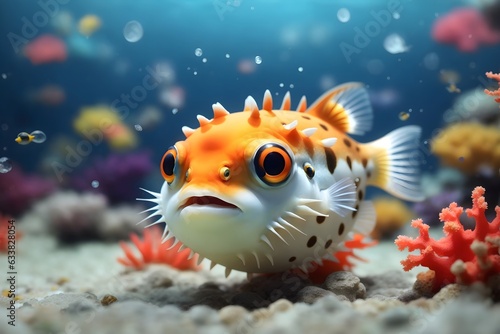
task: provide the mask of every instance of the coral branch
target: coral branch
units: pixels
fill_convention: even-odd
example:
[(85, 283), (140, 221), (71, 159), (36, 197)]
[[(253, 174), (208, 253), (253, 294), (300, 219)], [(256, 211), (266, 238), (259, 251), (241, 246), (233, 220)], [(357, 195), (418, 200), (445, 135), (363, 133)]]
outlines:
[(421, 219), (412, 221), (412, 227), (419, 229), (420, 234), (416, 239), (405, 236), (400, 236), (394, 241), (400, 251), (406, 248), (410, 251), (419, 250), (420, 255), (410, 255), (401, 262), (405, 272), (419, 265), (429, 268), (432, 274), (418, 275), (417, 280), (421, 286), (427, 285), (432, 278), (431, 284), (433, 292), (438, 291), (442, 286), (452, 283), (471, 284), (478, 281), (485, 282), (493, 275), (500, 273), (500, 257), (499, 253), (500, 239), (500, 207), (496, 207), (496, 217), (492, 222), (488, 222), (485, 215), (487, 204), (484, 197), (485, 189), (477, 186), (472, 193), (473, 208), (465, 210), (468, 216), (474, 218), (476, 225), (474, 230), (464, 230), (459, 218), (463, 212), (463, 208), (454, 203), (443, 209), (439, 218), (444, 224), (443, 229), (445, 236), (438, 240), (429, 237), (428, 231), (429, 226), (423, 223)]
[(498, 73), (496, 74), (490, 71), (491, 72), (487, 72), (486, 75), (489, 79), (492, 79), (498, 81), (499, 87), (499, 88), (495, 90), (491, 90), (485, 89), (484, 92), (488, 95), (498, 97), (494, 100), (499, 103), (500, 103), (500, 73)]
[(125, 257), (117, 259), (119, 263), (140, 270), (144, 268), (146, 264), (153, 263), (166, 264), (171, 266), (180, 270), (198, 270), (201, 268), (196, 265), (196, 254), (191, 260), (189, 257), (191, 251), (186, 248), (180, 251), (181, 244), (179, 243), (175, 246), (171, 248), (173, 242), (172, 240), (162, 243), (162, 232), (158, 227), (154, 226), (144, 230), (143, 241), (134, 233), (130, 234), (130, 239), (140, 253), (139, 258), (125, 242), (120, 242), (120, 245), (125, 254)]

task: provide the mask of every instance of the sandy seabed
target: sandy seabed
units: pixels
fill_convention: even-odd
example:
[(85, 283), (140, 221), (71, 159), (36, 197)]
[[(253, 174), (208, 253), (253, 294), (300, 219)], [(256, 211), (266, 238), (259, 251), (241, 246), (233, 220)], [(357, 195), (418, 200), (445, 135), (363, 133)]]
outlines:
[[(16, 296), (15, 327), (9, 324), (9, 299), (6, 293), (0, 299), (3, 317), (0, 323), (0, 333), (243, 333), (456, 333), (500, 333), (500, 306), (491, 300), (489, 290), (481, 285), (471, 287), (447, 286), (432, 298), (419, 297), (412, 287), (417, 271), (405, 274), (399, 262), (407, 255), (398, 251), (392, 242), (384, 242), (356, 253), (369, 261), (357, 265), (353, 273), (343, 272), (332, 274), (323, 285), (314, 285), (293, 274), (278, 274), (267, 277), (255, 277), (248, 281), (245, 273), (233, 272), (225, 279), (223, 267), (217, 266), (210, 271), (208, 263), (204, 263), (205, 269), (198, 272), (181, 272), (166, 266), (152, 264), (142, 271), (127, 269), (117, 263), (116, 258), (123, 253), (116, 243), (83, 243), (75, 246), (61, 247), (53, 237), (46, 235), (35, 236), (30, 234), (18, 242), (16, 261)], [(0, 256), (0, 268), (4, 268), (4, 284), (9, 277), (6, 254)]]

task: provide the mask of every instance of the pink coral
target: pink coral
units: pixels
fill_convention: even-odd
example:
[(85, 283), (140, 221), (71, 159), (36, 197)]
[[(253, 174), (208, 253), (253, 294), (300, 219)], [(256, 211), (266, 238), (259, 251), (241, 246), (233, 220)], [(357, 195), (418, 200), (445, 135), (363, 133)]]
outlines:
[(465, 210), (468, 216), (474, 218), (476, 225), (474, 230), (464, 230), (463, 226), (460, 221), (460, 216), (463, 212), (463, 208), (454, 203), (443, 209), (439, 217), (444, 224), (443, 229), (445, 236), (438, 240), (429, 237), (429, 226), (423, 223), (421, 219), (417, 219), (412, 222), (412, 226), (419, 229), (420, 234), (416, 239), (405, 236), (400, 236), (394, 241), (400, 251), (406, 248), (410, 251), (420, 250), (420, 255), (410, 255), (401, 262), (406, 272), (416, 266), (421, 265), (430, 269), (427, 273), (418, 276), (417, 280), (431, 279), (431, 288), (434, 292), (439, 290), (442, 286), (452, 283), (471, 284), (478, 281), (485, 282), (493, 275), (500, 273), (500, 257), (499, 253), (500, 239), (500, 207), (495, 207), (496, 217), (492, 222), (488, 222), (485, 215), (487, 204), (483, 196), (486, 189), (477, 186), (472, 193), (473, 208)]
[(486, 73), (486, 76), (491, 79), (498, 81), (499, 88), (495, 90), (491, 90), (485, 89), (484, 92), (488, 95), (498, 97), (494, 100), (499, 103), (500, 103), (500, 73), (495, 74), (491, 71)]
[(166, 264), (171, 266), (180, 270), (198, 270), (201, 268), (196, 264), (197, 256), (190, 257), (191, 250), (184, 247), (180, 250), (182, 245), (179, 243), (173, 247), (172, 239), (162, 244), (162, 232), (158, 227), (154, 226), (144, 230), (143, 242), (136, 234), (131, 233), (130, 238), (140, 253), (142, 258), (137, 257), (125, 242), (120, 242), (121, 247), (125, 253), (125, 258), (117, 258), (118, 262), (126, 266), (133, 267), (138, 270), (143, 269), (147, 264), (152, 263)]
[(480, 12), (473, 8), (459, 8), (437, 19), (432, 29), (432, 38), (439, 43), (447, 44), (451, 44), (458, 48), (461, 52), (473, 52), (483, 44), (495, 44), (500, 42), (500, 34), (489, 27), (486, 21)]

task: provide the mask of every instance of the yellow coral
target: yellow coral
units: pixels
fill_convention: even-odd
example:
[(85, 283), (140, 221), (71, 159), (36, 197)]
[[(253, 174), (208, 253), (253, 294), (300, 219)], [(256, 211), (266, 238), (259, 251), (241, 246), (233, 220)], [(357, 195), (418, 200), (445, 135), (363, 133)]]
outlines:
[(471, 174), (478, 172), (485, 168), (489, 168), (493, 171), (498, 171), (500, 167), (500, 131), (497, 127), (487, 126), (476, 123), (457, 123), (446, 128), (436, 137), (432, 140), (431, 147), (432, 152), (439, 157), (443, 164), (454, 167), (466, 173)]
[(73, 125), (75, 131), (95, 144), (105, 138), (112, 149), (121, 150), (133, 148), (137, 146), (137, 136), (127, 125), (123, 123), (116, 111), (104, 105), (98, 105), (81, 108), (79, 116), (74, 120)]
[(409, 221), (411, 220), (414, 215), (412, 211), (401, 201), (395, 198), (383, 197), (378, 197), (373, 200), (376, 213), (376, 224), (374, 229), (371, 234), (372, 238), (377, 239), (392, 237), (395, 232)]

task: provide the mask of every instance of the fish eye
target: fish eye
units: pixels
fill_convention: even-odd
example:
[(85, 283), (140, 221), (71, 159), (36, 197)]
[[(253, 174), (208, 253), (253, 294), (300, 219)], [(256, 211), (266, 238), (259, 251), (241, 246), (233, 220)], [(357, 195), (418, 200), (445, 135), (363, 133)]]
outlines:
[(267, 185), (274, 186), (280, 185), (286, 182), (291, 174), (293, 165), (291, 154), (281, 145), (274, 143), (269, 143), (261, 146), (256, 152), (253, 161), (255, 172), (258, 178)]
[(175, 170), (177, 158), (177, 152), (176, 148), (173, 146), (171, 146), (164, 155), (161, 162), (161, 171), (162, 175), (168, 184), (170, 184), (174, 181), (175, 177)]
[(313, 166), (308, 162), (306, 162), (305, 164), (304, 162), (303, 168), (307, 176), (311, 179), (313, 178), (315, 174), (315, 170)]
[(230, 170), (228, 167), (224, 166), (219, 171), (219, 175), (221, 179), (225, 181), (229, 180), (231, 175)]

